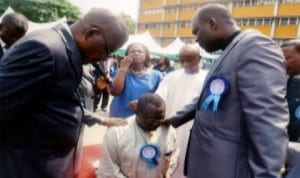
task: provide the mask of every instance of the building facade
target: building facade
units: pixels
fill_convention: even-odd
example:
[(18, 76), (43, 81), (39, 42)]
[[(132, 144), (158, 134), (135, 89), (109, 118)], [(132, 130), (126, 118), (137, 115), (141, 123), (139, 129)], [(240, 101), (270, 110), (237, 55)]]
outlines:
[[(271, 37), (280, 43), (286, 40), (300, 37), (300, 0), (219, 0), (213, 1), (223, 4), (229, 8), (241, 29), (253, 28), (262, 32), (262, 33)], [(190, 22), (192, 17), (196, 10), (200, 7), (201, 3), (207, 2), (209, 0), (140, 0), (139, 14), (137, 28), (137, 34), (148, 30), (160, 45), (165, 46), (174, 40), (178, 36), (186, 43), (191, 43), (195, 39), (191, 32), (191, 26)]]

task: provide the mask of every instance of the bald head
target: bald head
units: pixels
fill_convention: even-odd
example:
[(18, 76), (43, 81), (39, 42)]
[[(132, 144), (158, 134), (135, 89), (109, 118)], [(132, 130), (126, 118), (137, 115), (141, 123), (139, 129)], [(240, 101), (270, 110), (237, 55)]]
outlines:
[(116, 47), (112, 50), (115, 50), (120, 47), (121, 47), (123, 43), (127, 41), (128, 37), (128, 32), (125, 23), (120, 15), (113, 12), (107, 9), (101, 8), (94, 8), (86, 14), (80, 21), (82, 22), (84, 26), (91, 26), (100, 27), (104, 31), (107, 36), (110, 36), (109, 41), (117, 42)]
[(195, 20), (204, 22), (212, 18), (218, 19), (217, 20), (221, 23), (233, 23), (234, 20), (233, 19), (231, 14), (228, 9), (224, 6), (220, 4), (208, 4), (201, 6), (197, 11), (195, 17), (194, 15)]
[(198, 55), (199, 57), (200, 53), (200, 49), (197, 45), (193, 44), (188, 44), (184, 46), (180, 49), (179, 54), (180, 57), (180, 54), (189, 53), (187, 54)]
[(196, 40), (202, 48), (209, 52), (212, 52), (220, 49), (224, 49), (226, 47), (225, 43), (228, 38), (235, 32), (239, 30), (239, 29), (229, 10), (224, 6), (220, 4), (206, 4), (201, 6), (195, 14), (192, 19), (192, 32), (197, 38)]
[(82, 54), (84, 59), (84, 63), (94, 62), (98, 60), (106, 60), (111, 53), (119, 48), (127, 41), (128, 37), (128, 32), (125, 23), (120, 15), (113, 12), (107, 9), (101, 8), (94, 8), (85, 15), (80, 19), (70, 26), (71, 31), (78, 46)]
[(194, 44), (189, 44), (182, 47), (179, 53), (179, 60), (181, 64), (182, 67), (186, 73), (193, 74), (199, 72), (200, 67), (199, 64), (201, 59), (200, 52), (200, 48)]

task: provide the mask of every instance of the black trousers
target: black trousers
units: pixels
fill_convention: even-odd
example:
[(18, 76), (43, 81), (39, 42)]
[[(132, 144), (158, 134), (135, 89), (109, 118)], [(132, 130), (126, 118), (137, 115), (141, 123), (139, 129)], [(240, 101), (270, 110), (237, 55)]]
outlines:
[(99, 90), (96, 91), (94, 99), (94, 111), (96, 111), (98, 105), (101, 99), (102, 96), (101, 106), (101, 109), (105, 109), (107, 107), (109, 99), (109, 94), (106, 88), (105, 89)]

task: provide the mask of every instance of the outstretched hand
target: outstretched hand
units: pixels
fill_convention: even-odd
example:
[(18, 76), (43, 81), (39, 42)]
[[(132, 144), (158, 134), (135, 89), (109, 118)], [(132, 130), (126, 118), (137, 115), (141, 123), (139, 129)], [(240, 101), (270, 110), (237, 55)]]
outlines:
[(123, 126), (127, 124), (127, 120), (118, 118), (108, 118), (110, 119), (103, 120), (101, 124), (105, 126)]
[(169, 127), (171, 124), (170, 119), (165, 119), (161, 121), (160, 124), (162, 126)]

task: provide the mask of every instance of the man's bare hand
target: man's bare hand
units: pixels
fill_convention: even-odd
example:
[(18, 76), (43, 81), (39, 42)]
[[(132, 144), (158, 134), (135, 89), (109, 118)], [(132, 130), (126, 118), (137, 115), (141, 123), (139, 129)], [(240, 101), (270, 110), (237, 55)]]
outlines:
[(132, 57), (126, 56), (125, 56), (123, 60), (120, 61), (120, 70), (123, 71), (128, 71), (130, 67), (133, 60)]
[(103, 120), (101, 124), (105, 126), (123, 126), (127, 124), (127, 120), (118, 118), (110, 118)]
[(160, 125), (167, 127), (169, 127), (171, 124), (169, 119), (164, 119), (166, 120), (162, 120), (160, 123)]

